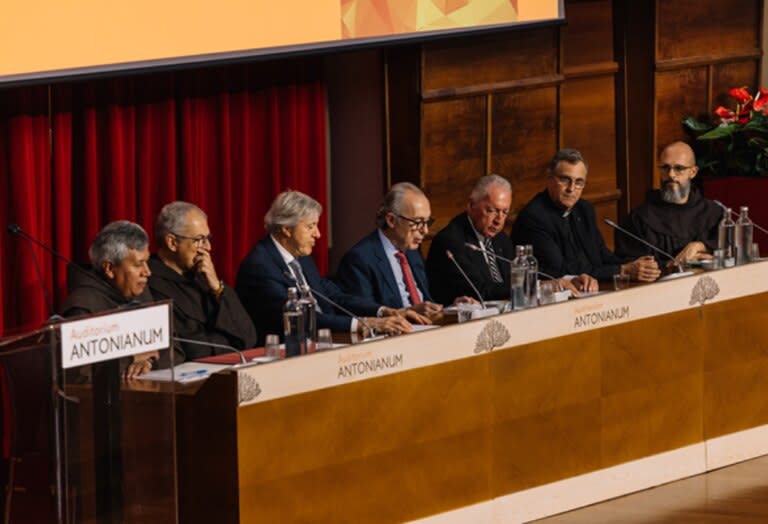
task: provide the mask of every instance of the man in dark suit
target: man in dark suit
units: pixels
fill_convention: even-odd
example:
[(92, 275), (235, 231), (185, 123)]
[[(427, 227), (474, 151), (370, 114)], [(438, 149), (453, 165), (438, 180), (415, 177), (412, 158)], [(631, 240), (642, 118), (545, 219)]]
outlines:
[[(299, 191), (285, 191), (276, 198), (265, 217), (265, 224), (268, 234), (256, 244), (241, 262), (236, 279), (236, 289), (255, 325), (262, 341), (267, 334), (283, 334), (282, 314), (288, 288), (305, 283), (313, 290), (319, 292), (315, 298), (318, 304), (317, 324), (319, 328), (329, 328), (333, 331), (363, 333), (368, 326), (379, 332), (395, 334), (412, 331), (412, 326), (398, 310), (382, 306), (372, 301), (356, 297), (343, 292), (332, 281), (322, 278), (310, 254), (320, 234), (317, 226), (322, 209), (317, 201)], [(337, 314), (333, 306), (322, 297), (320, 293), (365, 319), (361, 323), (345, 314)], [(418, 322), (428, 322), (426, 318), (410, 313), (408, 317)]]
[(610, 280), (615, 273), (627, 274), (634, 280), (649, 282), (656, 280), (661, 274), (654, 258), (646, 256), (627, 262), (614, 255), (606, 246), (596, 223), (595, 213), (592, 205), (581, 198), (587, 179), (587, 164), (580, 152), (574, 149), (562, 149), (552, 158), (547, 179), (547, 189), (534, 197), (523, 209), (518, 216), (513, 229), (512, 238), (515, 243), (532, 245), (541, 270), (554, 276), (567, 278), (581, 291), (598, 291), (598, 281)]
[(430, 247), (426, 267), (430, 290), (437, 301), (445, 305), (451, 304), (455, 298), (463, 295), (476, 296), (475, 292), (447, 255), (448, 250), (478, 289), (483, 300), (508, 299), (510, 295), (509, 265), (485, 253), (471, 250), (465, 243), (477, 245), (492, 253), (508, 258), (514, 258), (512, 246), (503, 230), (512, 200), (511, 187), (508, 181), (499, 175), (482, 176), (476, 183), (470, 195), (466, 211), (452, 219), (450, 223), (435, 236)]
[(376, 217), (377, 229), (354, 246), (343, 257), (337, 273), (337, 279), (341, 287), (349, 293), (393, 308), (410, 308), (430, 318), (436, 317), (442, 310), (442, 305), (432, 302), (423, 261), (418, 249), (433, 223), (429, 200), (417, 186), (406, 182), (395, 184), (386, 195)]

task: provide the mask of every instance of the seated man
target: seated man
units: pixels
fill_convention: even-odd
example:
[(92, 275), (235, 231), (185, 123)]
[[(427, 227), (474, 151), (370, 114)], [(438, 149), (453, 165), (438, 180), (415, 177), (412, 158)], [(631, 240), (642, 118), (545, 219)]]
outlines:
[[(149, 255), (147, 234), (140, 225), (127, 221), (116, 221), (105, 226), (97, 235), (89, 249), (89, 256), (93, 270), (76, 271), (73, 275), (73, 290), (67, 298), (62, 307), (62, 315), (67, 317), (91, 314), (118, 308), (129, 307), (134, 304), (152, 301), (152, 296), (146, 286), (151, 273), (148, 264)], [(123, 371), (129, 379), (151, 370), (156, 352), (151, 352), (147, 354), (135, 355)]]
[(597, 281), (609, 281), (614, 274), (627, 274), (634, 280), (648, 282), (656, 280), (661, 274), (654, 258), (646, 256), (630, 262), (626, 262), (609, 251), (597, 227), (594, 209), (591, 204), (580, 199), (587, 180), (587, 164), (579, 151), (572, 149), (563, 149), (552, 158), (547, 179), (547, 189), (536, 195), (521, 211), (514, 225), (512, 239), (517, 244), (531, 244), (541, 270), (554, 276), (570, 278), (579, 290), (596, 291), (598, 287)]
[(490, 252), (508, 258), (514, 258), (513, 247), (503, 230), (512, 200), (511, 187), (508, 181), (499, 175), (492, 174), (481, 177), (475, 184), (468, 199), (466, 211), (453, 218), (448, 225), (436, 234), (431, 244), (426, 265), (430, 288), (435, 299), (442, 304), (449, 305), (458, 297), (464, 295), (475, 297), (476, 293), (447, 254), (449, 250), (458, 264), (466, 273), (469, 279), (478, 289), (482, 300), (510, 299), (509, 264), (480, 251), (476, 251), (466, 246), (467, 242), (480, 247)]
[(351, 294), (394, 308), (410, 308), (430, 318), (442, 312), (442, 305), (434, 303), (430, 295), (423, 260), (418, 250), (433, 221), (429, 200), (417, 186), (404, 182), (392, 186), (377, 214), (376, 221), (378, 229), (353, 246), (343, 257), (338, 270), (337, 279), (342, 289)]
[[(283, 334), (282, 312), (289, 287), (299, 287), (298, 283), (306, 283), (315, 295), (318, 305), (316, 326), (338, 332), (355, 332), (363, 334), (368, 326), (377, 331), (394, 334), (412, 331), (411, 324), (394, 309), (344, 293), (332, 281), (322, 278), (310, 254), (320, 233), (317, 227), (322, 208), (317, 201), (299, 191), (286, 191), (277, 196), (265, 217), (265, 224), (268, 234), (255, 245), (240, 264), (236, 280), (236, 289), (258, 330), (262, 341), (267, 334)], [(360, 321), (345, 314), (337, 314), (333, 305), (318, 294), (326, 296), (343, 307), (365, 318)], [(427, 318), (415, 316), (416, 321), (428, 322)]]
[(217, 275), (211, 255), (211, 237), (206, 214), (198, 207), (190, 203), (177, 201), (163, 207), (157, 218), (155, 229), (157, 253), (150, 258), (149, 265), (152, 271), (149, 285), (155, 300), (172, 299), (174, 312), (173, 325), (175, 336), (198, 341), (197, 343), (183, 342), (177, 345), (183, 353), (184, 360), (192, 360), (210, 355), (226, 353), (232, 350), (206, 345), (206, 342), (228, 346), (239, 350), (255, 347), (257, 340), (256, 332), (250, 319), (233, 289), (229, 288)]
[[(690, 146), (683, 142), (675, 142), (664, 148), (659, 158), (659, 168), (661, 176), (661, 189), (648, 191), (645, 202), (627, 217), (624, 227), (644, 240), (674, 256), (677, 263), (711, 258), (710, 252), (717, 248), (719, 223), (722, 216), (722, 210), (717, 204), (704, 198), (691, 182), (698, 172), (694, 153)], [(668, 265), (674, 263), (618, 230), (615, 234), (616, 252), (618, 256), (635, 257), (646, 254), (653, 254), (660, 265)]]

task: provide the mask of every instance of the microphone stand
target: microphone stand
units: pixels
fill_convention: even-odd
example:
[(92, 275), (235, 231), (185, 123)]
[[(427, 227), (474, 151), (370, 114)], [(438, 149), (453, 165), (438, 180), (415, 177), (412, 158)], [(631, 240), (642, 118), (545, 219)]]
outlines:
[(604, 218), (604, 222), (608, 225), (632, 238), (655, 251), (663, 255), (672, 261), (674, 266), (678, 268), (678, 273), (685, 273), (685, 272), (681, 264), (677, 262), (675, 258), (672, 255), (661, 249), (623, 228), (608, 218)]
[(488, 309), (478, 289), (468, 276), (461, 266), (455, 259), (454, 254), (450, 250), (446, 250), (446, 255), (452, 262), (459, 271), (468, 284), (469, 284), (477, 296), (480, 302), (483, 309)]
[(174, 340), (184, 343), (192, 344), (193, 345), (206, 346), (223, 349), (236, 353), (239, 357), (241, 365), (248, 364), (242, 352), (236, 348), (228, 345), (204, 341), (192, 339), (183, 338), (179, 337), (173, 337)]

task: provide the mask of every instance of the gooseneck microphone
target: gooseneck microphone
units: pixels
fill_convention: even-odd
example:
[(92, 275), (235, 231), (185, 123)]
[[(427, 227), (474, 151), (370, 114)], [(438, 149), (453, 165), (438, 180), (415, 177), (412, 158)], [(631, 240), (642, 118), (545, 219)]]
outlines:
[(678, 268), (678, 273), (683, 273), (684, 271), (681, 264), (677, 262), (675, 258), (672, 255), (650, 243), (620, 226), (608, 218), (604, 218), (604, 222), (613, 228), (632, 238), (666, 257), (672, 261), (674, 266)]
[[(721, 201), (717, 200), (713, 200), (714, 203), (724, 210), (731, 210), (731, 215), (734, 217), (738, 217), (739, 213), (736, 212), (724, 205)], [(753, 227), (758, 230), (764, 233), (764, 234), (768, 234), (768, 230), (753, 222)]]
[(92, 272), (85, 269), (66, 256), (60, 253), (45, 243), (37, 239), (26, 232), (17, 223), (9, 223), (6, 228), (9, 233), (20, 237), (40, 247), (50, 254), (72, 267), (79, 273), (107, 288), (107, 289), (114, 290), (110, 284), (102, 279)]
[(240, 360), (240, 364), (247, 364), (245, 357), (242, 352), (242, 351), (232, 346), (227, 345), (223, 344), (193, 339), (183, 338), (174, 336), (173, 340), (193, 345), (205, 346), (223, 349), (233, 352), (237, 354)]
[[(42, 291), (45, 304), (50, 316), (47, 323), (63, 320), (63, 318), (55, 312), (51, 298), (47, 288), (45, 285), (39, 261), (36, 253), (32, 248), (31, 244), (27, 243), (27, 247), (32, 258), (39, 286)], [(30, 240), (34, 243), (41, 244), (34, 239), (25, 234), (18, 224), (12, 223), (7, 225), (7, 230), (10, 234), (18, 236), (25, 239)]]
[(448, 248), (445, 252), (447, 257), (449, 258), (461, 274), (465, 280), (470, 286), (473, 290), (478, 298), (481, 304), (483, 309), (486, 309), (486, 305), (478, 289), (475, 285), (471, 280), (455, 258), (452, 252)]
[[(368, 329), (372, 336), (375, 336), (375, 331), (363, 318), (358, 316), (346, 308), (342, 306), (325, 295), (319, 292), (307, 283), (305, 285), (313, 295), (316, 295), (351, 318), (355, 319), (367, 329)], [(288, 271), (284, 271), (284, 276), (296, 283), (297, 286), (301, 287), (302, 285), (294, 275)]]

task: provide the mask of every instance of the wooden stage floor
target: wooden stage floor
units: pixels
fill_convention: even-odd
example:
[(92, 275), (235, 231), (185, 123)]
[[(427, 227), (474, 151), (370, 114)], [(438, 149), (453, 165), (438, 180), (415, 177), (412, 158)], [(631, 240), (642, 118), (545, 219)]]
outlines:
[(672, 523), (696, 524), (719, 523), (768, 523), (768, 455), (694, 477), (674, 482), (651, 489), (552, 517), (536, 521), (537, 524), (572, 524), (615, 523), (619, 524)]

